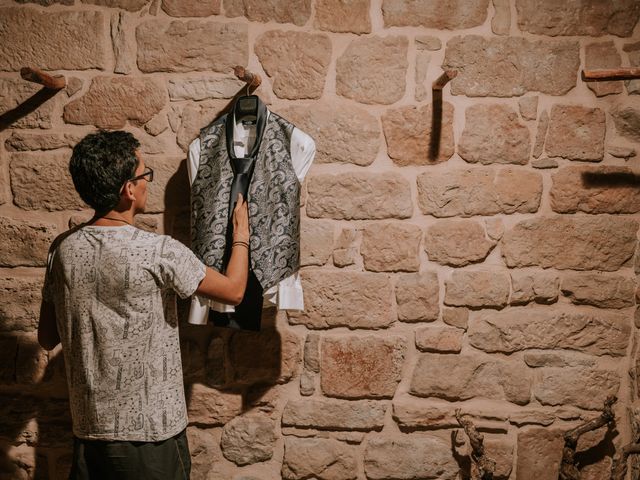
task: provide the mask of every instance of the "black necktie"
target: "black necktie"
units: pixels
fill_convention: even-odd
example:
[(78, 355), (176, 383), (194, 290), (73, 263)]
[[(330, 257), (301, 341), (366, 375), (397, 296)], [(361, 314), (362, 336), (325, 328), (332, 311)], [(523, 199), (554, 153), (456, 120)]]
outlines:
[(249, 186), (251, 179), (255, 162), (255, 157), (249, 158), (231, 158), (230, 160), (234, 176), (231, 187), (230, 198), (229, 219), (232, 218), (234, 209), (237, 201), (238, 193), (242, 194), (244, 200), (247, 200)]

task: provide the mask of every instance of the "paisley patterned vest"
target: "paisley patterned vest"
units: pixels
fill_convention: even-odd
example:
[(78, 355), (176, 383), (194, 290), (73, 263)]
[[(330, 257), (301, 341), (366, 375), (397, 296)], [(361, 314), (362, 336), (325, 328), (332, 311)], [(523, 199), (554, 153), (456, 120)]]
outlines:
[[(250, 266), (261, 287), (266, 290), (297, 271), (299, 267), (300, 184), (293, 167), (290, 152), (290, 141), (294, 125), (270, 111), (261, 139), (248, 192), (250, 239)], [(219, 271), (224, 267), (223, 262), (227, 240), (227, 229), (230, 218), (230, 191), (234, 176), (225, 139), (226, 116), (202, 129), (200, 136), (201, 150), (198, 171), (191, 188), (191, 215), (192, 249), (202, 262)]]

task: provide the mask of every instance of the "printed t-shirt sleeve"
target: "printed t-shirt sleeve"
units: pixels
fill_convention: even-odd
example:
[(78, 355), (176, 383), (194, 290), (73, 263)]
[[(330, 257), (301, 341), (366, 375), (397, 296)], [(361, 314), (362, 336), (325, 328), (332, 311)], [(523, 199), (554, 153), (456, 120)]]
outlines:
[(194, 294), (198, 286), (206, 274), (206, 266), (197, 258), (193, 252), (181, 243), (171, 237), (165, 236), (162, 243), (160, 255), (160, 276), (163, 283), (163, 287), (172, 289), (182, 298), (186, 298)]

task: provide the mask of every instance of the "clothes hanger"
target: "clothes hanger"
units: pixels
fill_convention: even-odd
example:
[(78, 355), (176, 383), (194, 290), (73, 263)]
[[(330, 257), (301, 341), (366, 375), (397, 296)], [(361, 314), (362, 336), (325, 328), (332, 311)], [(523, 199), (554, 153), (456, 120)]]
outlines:
[(255, 125), (257, 121), (260, 102), (259, 96), (250, 94), (249, 91), (251, 83), (247, 83), (245, 95), (238, 97), (233, 107), (232, 112), (236, 123), (241, 122), (245, 125)]

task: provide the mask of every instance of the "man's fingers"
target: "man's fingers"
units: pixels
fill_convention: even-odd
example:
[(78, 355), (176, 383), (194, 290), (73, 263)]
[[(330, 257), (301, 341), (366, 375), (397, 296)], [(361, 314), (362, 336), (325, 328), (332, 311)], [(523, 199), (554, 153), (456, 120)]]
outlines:
[(243, 198), (241, 193), (238, 193), (238, 194), (235, 206), (234, 211), (239, 211), (243, 203)]

